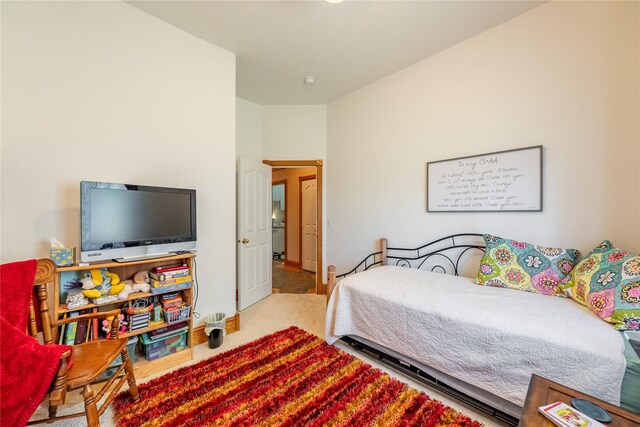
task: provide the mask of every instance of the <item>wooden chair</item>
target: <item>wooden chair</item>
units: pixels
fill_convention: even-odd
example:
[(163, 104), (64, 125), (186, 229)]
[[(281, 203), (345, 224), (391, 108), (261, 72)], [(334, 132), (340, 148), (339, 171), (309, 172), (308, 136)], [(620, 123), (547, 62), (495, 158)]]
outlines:
[[(43, 342), (52, 343), (59, 326), (85, 319), (104, 318), (112, 315), (110, 338), (82, 343), (73, 347), (71, 368), (68, 367), (69, 350), (62, 355), (58, 371), (49, 392), (49, 418), (28, 421), (28, 425), (76, 417), (85, 415), (89, 426), (99, 426), (99, 416), (104, 412), (126, 380), (129, 385), (130, 394), (134, 400), (138, 400), (138, 391), (131, 361), (127, 349), (127, 339), (118, 337), (119, 322), (118, 320), (119, 310), (87, 314), (65, 319), (51, 319), (48, 303), (48, 284), (52, 282), (57, 267), (51, 260), (43, 259), (38, 261), (34, 284), (37, 294), (42, 324)], [(58, 407), (65, 403), (67, 390), (83, 388), (85, 412), (81, 412), (62, 416), (56, 416)], [(98, 393), (94, 393), (94, 382), (114, 361), (118, 355), (122, 356), (122, 363), (114, 374), (104, 384)], [(30, 308), (28, 329), (31, 336), (37, 337), (37, 331), (35, 310), (32, 303)], [(98, 408), (97, 404), (111, 388), (102, 406)]]

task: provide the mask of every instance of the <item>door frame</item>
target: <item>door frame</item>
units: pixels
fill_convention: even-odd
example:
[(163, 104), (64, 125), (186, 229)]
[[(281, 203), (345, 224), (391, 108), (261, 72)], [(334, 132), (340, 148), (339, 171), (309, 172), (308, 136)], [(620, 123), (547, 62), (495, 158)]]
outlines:
[[(299, 239), (299, 250), (301, 269), (302, 267), (303, 258), (302, 253), (302, 235), (303, 237), (302, 228), (303, 228), (302, 223), (302, 183), (307, 180), (316, 179), (316, 185), (318, 188), (318, 183), (316, 175), (312, 174), (298, 177), (299, 187), (299, 192), (298, 196), (299, 204)], [(317, 255), (316, 253), (316, 275), (318, 274)], [(318, 222), (316, 218), (316, 228)]]
[(316, 167), (317, 191), (317, 202), (316, 206), (317, 212), (317, 227), (318, 227), (316, 247), (316, 294), (325, 294), (326, 292), (322, 281), (323, 273), (323, 259), (322, 255), (323, 233), (322, 199), (323, 193), (322, 189), (323, 177), (323, 161), (319, 159), (317, 160), (263, 160), (263, 163), (272, 167)]
[(287, 229), (286, 224), (288, 223), (287, 218), (287, 213), (289, 209), (288, 203), (287, 190), (287, 179), (282, 180), (272, 181), (272, 186), (283, 184), (284, 188), (284, 221), (285, 225), (284, 232), (284, 256), (283, 263), (286, 259), (287, 249)]

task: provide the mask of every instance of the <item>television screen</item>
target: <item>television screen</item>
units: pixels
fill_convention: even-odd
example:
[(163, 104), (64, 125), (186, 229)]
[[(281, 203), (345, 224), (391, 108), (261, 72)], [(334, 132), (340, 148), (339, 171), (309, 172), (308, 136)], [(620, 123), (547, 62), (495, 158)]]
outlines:
[(195, 249), (196, 233), (196, 215), (195, 190), (83, 181), (81, 185), (81, 261), (94, 261), (114, 258), (149, 257), (165, 254), (175, 251)]

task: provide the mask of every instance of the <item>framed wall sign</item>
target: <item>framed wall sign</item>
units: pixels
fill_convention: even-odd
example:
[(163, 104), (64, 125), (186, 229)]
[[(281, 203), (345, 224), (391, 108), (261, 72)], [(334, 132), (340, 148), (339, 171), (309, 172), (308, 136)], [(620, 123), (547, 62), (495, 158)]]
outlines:
[(543, 210), (542, 195), (543, 146), (534, 146), (523, 148), (437, 161), (427, 162), (427, 212), (509, 212), (520, 211), (539, 212)]

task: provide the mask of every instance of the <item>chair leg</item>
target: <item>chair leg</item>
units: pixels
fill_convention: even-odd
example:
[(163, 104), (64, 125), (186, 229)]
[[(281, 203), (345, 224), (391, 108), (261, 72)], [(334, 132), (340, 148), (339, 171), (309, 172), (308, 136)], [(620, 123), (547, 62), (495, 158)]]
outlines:
[(57, 405), (53, 405), (49, 404), (49, 418), (53, 418), (56, 416), (58, 407)]
[(139, 399), (138, 390), (136, 382), (132, 363), (129, 356), (126, 346), (122, 353), (122, 357), (125, 367), (125, 371), (129, 388), (130, 394), (134, 401), (136, 401)]
[(87, 421), (87, 425), (90, 427), (99, 427), (99, 420), (96, 402), (94, 394), (91, 385), (88, 384), (84, 387), (83, 394), (85, 405), (85, 409)]

